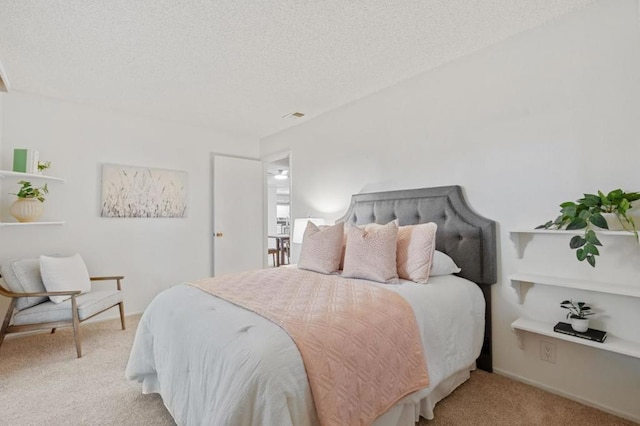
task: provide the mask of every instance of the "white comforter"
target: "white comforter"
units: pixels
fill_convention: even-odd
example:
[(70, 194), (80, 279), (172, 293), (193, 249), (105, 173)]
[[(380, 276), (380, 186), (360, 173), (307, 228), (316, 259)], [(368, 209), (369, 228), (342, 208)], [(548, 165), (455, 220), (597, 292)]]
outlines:
[[(318, 424), (312, 397), (301, 357), (293, 341), (283, 329), (260, 316), (188, 285), (179, 285), (162, 292), (153, 300), (141, 318), (126, 371), (126, 378), (142, 382), (143, 393), (159, 393), (169, 411), (179, 425), (301, 426)], [(409, 282), (383, 286), (402, 295), (414, 309), (421, 333), (430, 379), (430, 386), (405, 398), (399, 405), (410, 404), (419, 407), (420, 401), (452, 374), (471, 368), (481, 349), (484, 326), (484, 299), (480, 290), (474, 283), (454, 276), (430, 277), (427, 285)], [(362, 280), (363, 285), (380, 285)]]

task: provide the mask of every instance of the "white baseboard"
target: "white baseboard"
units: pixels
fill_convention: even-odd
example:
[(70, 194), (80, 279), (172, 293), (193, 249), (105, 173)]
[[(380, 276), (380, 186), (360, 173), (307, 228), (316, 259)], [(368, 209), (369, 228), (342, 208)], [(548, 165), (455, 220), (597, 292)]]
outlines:
[(498, 374), (523, 383), (531, 385), (556, 395), (558, 395), (577, 402), (597, 409), (633, 422), (640, 423), (640, 418), (637, 417), (628, 413), (618, 411), (609, 407), (604, 406), (593, 401), (585, 399), (550, 386), (541, 383), (494, 367), (493, 371)]

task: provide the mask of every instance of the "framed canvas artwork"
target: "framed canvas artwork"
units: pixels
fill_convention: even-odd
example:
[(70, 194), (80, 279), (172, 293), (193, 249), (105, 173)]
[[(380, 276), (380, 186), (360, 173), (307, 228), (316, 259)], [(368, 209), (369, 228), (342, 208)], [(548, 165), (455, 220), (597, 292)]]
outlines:
[(101, 217), (136, 218), (185, 218), (187, 206), (187, 173), (183, 171), (130, 166), (103, 164), (102, 169), (102, 188)]

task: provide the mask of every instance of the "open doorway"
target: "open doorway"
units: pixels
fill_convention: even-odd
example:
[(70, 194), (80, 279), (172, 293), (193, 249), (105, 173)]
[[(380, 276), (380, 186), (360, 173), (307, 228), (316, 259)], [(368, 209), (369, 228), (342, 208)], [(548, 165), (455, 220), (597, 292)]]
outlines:
[(290, 173), (290, 156), (288, 152), (265, 159), (264, 168), (266, 175), (266, 221), (268, 256), (267, 264), (270, 268), (290, 263), (291, 204), (290, 199), (291, 178)]

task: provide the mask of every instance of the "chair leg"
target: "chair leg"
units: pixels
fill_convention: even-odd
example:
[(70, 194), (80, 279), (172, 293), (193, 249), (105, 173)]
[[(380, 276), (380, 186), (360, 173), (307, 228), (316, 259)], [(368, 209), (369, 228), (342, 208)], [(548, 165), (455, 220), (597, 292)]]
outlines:
[(82, 356), (81, 347), (81, 339), (79, 325), (79, 321), (76, 301), (75, 296), (72, 296), (72, 316), (73, 320), (72, 323), (73, 327), (77, 353), (77, 357), (79, 358)]
[(126, 330), (125, 319), (124, 306), (123, 302), (120, 302), (119, 304), (120, 318), (121, 320), (122, 330)]
[(52, 328), (51, 333), (52, 334), (54, 334), (56, 330), (56, 328)]
[(2, 326), (0, 329), (0, 347), (1, 347), (8, 329), (13, 313), (17, 300), (16, 298), (12, 298), (4, 319)]

